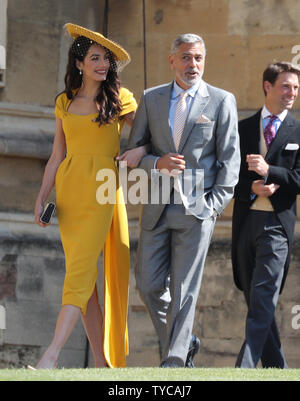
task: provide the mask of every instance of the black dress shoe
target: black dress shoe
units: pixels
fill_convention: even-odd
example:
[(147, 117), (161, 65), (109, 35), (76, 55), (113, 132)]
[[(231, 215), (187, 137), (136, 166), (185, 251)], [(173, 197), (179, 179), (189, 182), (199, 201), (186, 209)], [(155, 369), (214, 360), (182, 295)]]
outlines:
[(200, 347), (200, 339), (194, 335), (192, 335), (192, 338), (190, 344), (189, 350), (187, 356), (185, 367), (190, 368), (194, 368), (194, 364), (193, 360), (195, 356), (199, 351)]
[(179, 366), (174, 363), (163, 362), (162, 364), (161, 362), (160, 368), (179, 368), (182, 366)]

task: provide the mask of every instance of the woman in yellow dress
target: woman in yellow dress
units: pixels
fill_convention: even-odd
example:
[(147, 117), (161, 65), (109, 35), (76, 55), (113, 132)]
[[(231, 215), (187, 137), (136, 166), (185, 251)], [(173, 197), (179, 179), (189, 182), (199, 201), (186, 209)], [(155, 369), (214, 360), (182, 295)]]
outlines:
[[(55, 183), (58, 221), (66, 262), (66, 272), (62, 300), (62, 307), (59, 314), (53, 340), (35, 368), (53, 368), (57, 366), (59, 352), (69, 337), (80, 315), (82, 319), (93, 353), (96, 367), (124, 367), (128, 350), (127, 317), (129, 269), (129, 244), (127, 218), (121, 187), (119, 185), (115, 159), (120, 153), (120, 133), (125, 122), (132, 124), (136, 107), (136, 102), (131, 92), (120, 86), (118, 71), (131, 61), (128, 53), (120, 46), (97, 33), (73, 24), (66, 24), (66, 30), (75, 39), (69, 51), (69, 58), (65, 80), (66, 86), (65, 91), (57, 97), (55, 109), (56, 121), (56, 133), (51, 156), (47, 164), (35, 209), (35, 223), (45, 226), (39, 219), (50, 191)], [(115, 202), (101, 204), (96, 194), (101, 182), (96, 180), (98, 172), (104, 168), (114, 172), (116, 188)], [(105, 305), (104, 319), (99, 305), (96, 286), (97, 274), (97, 263), (102, 250), (104, 255)], [(145, 152), (145, 147), (139, 147), (127, 154), (128, 165), (136, 165)]]

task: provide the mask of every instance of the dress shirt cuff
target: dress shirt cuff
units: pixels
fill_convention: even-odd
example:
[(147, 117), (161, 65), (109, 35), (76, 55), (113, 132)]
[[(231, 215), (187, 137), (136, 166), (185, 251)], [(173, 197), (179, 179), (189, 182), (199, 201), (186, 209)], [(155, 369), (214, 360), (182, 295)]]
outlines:
[(157, 169), (156, 165), (157, 167), (157, 162), (160, 157), (156, 157), (156, 158), (154, 162), (153, 170), (158, 173), (160, 171), (158, 170)]

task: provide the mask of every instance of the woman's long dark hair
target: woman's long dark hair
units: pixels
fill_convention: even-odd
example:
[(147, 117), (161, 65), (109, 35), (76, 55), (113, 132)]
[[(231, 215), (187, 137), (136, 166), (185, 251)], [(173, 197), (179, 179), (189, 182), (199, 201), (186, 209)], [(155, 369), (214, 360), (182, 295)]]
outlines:
[[(121, 102), (119, 97), (120, 81), (116, 69), (116, 65), (113, 54), (107, 49), (105, 49), (110, 62), (110, 67), (105, 81), (101, 81), (95, 100), (99, 108), (99, 114), (94, 121), (99, 123), (99, 125), (112, 123), (116, 116), (118, 116), (122, 108)], [(80, 88), (82, 84), (82, 78), (76, 65), (76, 59), (83, 61), (91, 45), (95, 43), (91, 41), (86, 37), (80, 36), (73, 43), (69, 51), (68, 58), (67, 71), (65, 77), (65, 92), (68, 98), (69, 99), (73, 99), (74, 95), (73, 91)], [(81, 51), (73, 50), (81, 47)]]

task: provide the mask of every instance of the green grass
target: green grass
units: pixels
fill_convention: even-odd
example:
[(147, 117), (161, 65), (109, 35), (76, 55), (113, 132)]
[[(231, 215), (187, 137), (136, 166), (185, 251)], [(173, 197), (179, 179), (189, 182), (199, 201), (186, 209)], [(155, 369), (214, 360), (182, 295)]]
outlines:
[(0, 370), (0, 381), (300, 381), (300, 369), (289, 369), (285, 370), (273, 369), (243, 369), (221, 368), (205, 368), (183, 369), (138, 368), (128, 368), (124, 369), (66, 369), (46, 370), (30, 371), (26, 369), (6, 369)]

